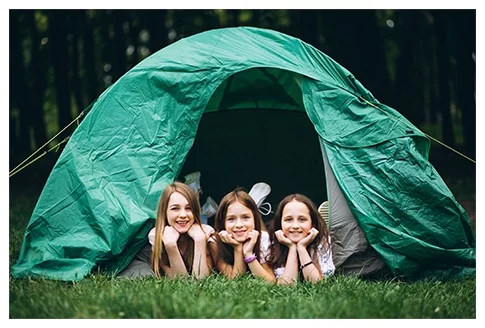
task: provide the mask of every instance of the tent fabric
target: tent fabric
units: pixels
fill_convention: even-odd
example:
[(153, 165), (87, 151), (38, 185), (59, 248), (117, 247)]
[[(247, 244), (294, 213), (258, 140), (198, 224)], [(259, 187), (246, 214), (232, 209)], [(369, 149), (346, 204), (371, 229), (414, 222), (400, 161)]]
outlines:
[(364, 233), (353, 215), (332, 171), (325, 152), (324, 142), (320, 137), (320, 145), (322, 152), (325, 169), (325, 173), (329, 198), (329, 229), (332, 240), (332, 252), (333, 262), (336, 268), (336, 274), (354, 275), (367, 277), (387, 273), (388, 269), (385, 263), (379, 255), (371, 246), (367, 240)]
[(438, 278), (465, 275), (474, 271), (476, 256), (475, 240), (465, 211), (454, 198), (444, 182), (428, 160), (419, 153), (412, 137), (392, 139), (377, 145), (356, 149), (338, 147), (329, 143), (325, 143), (326, 154), (336, 179), (343, 190), (350, 208), (370, 244), (384, 260), (391, 271), (396, 276), (413, 278), (431, 276)]
[[(378, 102), (351, 73), (320, 51), (300, 40), (272, 30), (243, 27), (207, 31), (175, 42), (147, 58), (130, 70), (100, 96), (70, 139), (49, 176), (27, 226), (18, 262), (10, 269), (14, 278), (41, 276), (61, 280), (80, 280), (98, 267), (109, 272), (118, 272), (124, 269), (146, 243), (147, 233), (153, 225), (159, 198), (165, 186), (176, 179), (193, 144), (198, 125), (204, 112), (232, 110), (236, 108), (305, 110), (324, 144), (330, 165), (350, 207), (369, 242), (395, 274), (411, 276), (424, 267), (441, 269), (447, 265), (474, 266), (475, 249), (466, 215), (427, 160), (429, 139), (395, 110)], [(430, 197), (431, 190), (437, 193), (435, 197)], [(398, 180), (392, 184), (395, 174)]]

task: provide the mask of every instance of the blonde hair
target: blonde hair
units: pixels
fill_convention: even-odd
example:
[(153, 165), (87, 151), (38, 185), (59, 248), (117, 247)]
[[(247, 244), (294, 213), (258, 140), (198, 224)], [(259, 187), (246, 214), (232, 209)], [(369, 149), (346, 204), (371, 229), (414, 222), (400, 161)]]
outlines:
[[(158, 205), (157, 216), (155, 224), (155, 236), (152, 253), (152, 269), (157, 277), (161, 276), (160, 272), (161, 264), (169, 265), (168, 257), (165, 251), (162, 239), (165, 226), (168, 226), (167, 217), (167, 213), (169, 200), (172, 194), (177, 192), (186, 198), (191, 209), (194, 219), (194, 224), (201, 224), (200, 216), (201, 210), (198, 198), (194, 191), (188, 186), (180, 182), (174, 182), (173, 184), (167, 185), (162, 194)], [(180, 237), (177, 243), (182, 257), (189, 273), (191, 273), (194, 254), (193, 239)]]

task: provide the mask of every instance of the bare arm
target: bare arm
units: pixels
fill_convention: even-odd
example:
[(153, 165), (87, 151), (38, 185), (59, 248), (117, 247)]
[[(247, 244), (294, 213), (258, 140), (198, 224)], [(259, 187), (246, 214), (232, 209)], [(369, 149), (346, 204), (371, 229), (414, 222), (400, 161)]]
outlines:
[(194, 256), (192, 268), (192, 274), (195, 278), (200, 279), (204, 278), (208, 276), (210, 272), (210, 270), (207, 253), (207, 240), (208, 238), (200, 225), (194, 223), (190, 229), (189, 228), (188, 234), (194, 241)]
[(164, 230), (162, 238), (167, 254), (169, 260), (170, 266), (161, 265), (165, 273), (169, 278), (173, 278), (178, 275), (180, 276), (188, 275), (188, 273), (179, 250), (178, 247), (177, 242), (180, 235), (175, 229), (170, 226), (166, 226)]
[(276, 282), (276, 279), (273, 271), (271, 267), (266, 263), (262, 264), (259, 261), (255, 260), (248, 264), (248, 266), (250, 270), (254, 276), (263, 278), (264, 280), (272, 283)]
[(242, 244), (238, 244), (240, 245), (234, 247), (234, 263), (235, 264), (231, 265), (220, 259), (219, 264), (220, 264), (219, 268), (222, 273), (229, 278), (235, 278), (243, 274), (246, 270), (246, 265), (244, 261), (244, 258), (242, 250)]
[[(248, 263), (249, 269), (254, 276), (260, 277), (269, 282), (277, 282), (273, 271), (268, 264), (261, 264), (258, 260), (254, 260)], [(260, 232), (254, 230), (249, 233), (249, 238), (243, 245), (243, 253), (245, 259), (253, 255), (255, 245)]]
[(218, 270), (224, 275), (231, 279), (239, 276), (243, 274), (246, 270), (246, 265), (244, 261), (243, 250), (243, 245), (232, 238), (231, 234), (229, 234), (224, 230), (218, 233), (223, 243), (228, 244), (232, 246), (234, 251), (234, 263), (232, 266), (221, 258), (217, 259), (216, 265)]
[(319, 265), (313, 262), (310, 256), (306, 247), (309, 243), (315, 239), (318, 234), (318, 230), (312, 228), (309, 235), (300, 241), (297, 246), (297, 250), (300, 262), (302, 266), (306, 266), (302, 270), (303, 275), (305, 280), (312, 281), (310, 282), (315, 283), (322, 279), (322, 275), (315, 265)]
[(298, 260), (297, 245), (285, 236), (282, 230), (279, 230), (275, 232), (276, 239), (282, 244), (288, 247), (288, 254), (287, 259), (285, 265), (284, 271), (281, 277), (277, 279), (277, 284), (282, 285), (291, 285), (295, 284), (298, 278)]
[(312, 281), (310, 282), (314, 283), (322, 279), (322, 275), (316, 266), (317, 264), (313, 262), (306, 248), (302, 246), (298, 245), (297, 248), (298, 254), (300, 261), (301, 265), (305, 265), (306, 264), (311, 263), (310, 265), (306, 265), (302, 270), (303, 275), (305, 280)]
[(169, 278), (173, 278), (176, 276), (184, 276), (188, 275), (188, 273), (177, 245), (165, 246), (169, 260), (170, 266), (161, 265), (163, 270)]
[(290, 245), (288, 255), (285, 266), (284, 272), (281, 277), (277, 280), (277, 284), (282, 285), (292, 285), (296, 284), (298, 277), (298, 260), (297, 247), (294, 243), (291, 247)]
[(192, 269), (192, 273), (195, 278), (200, 279), (207, 277), (210, 273), (210, 269), (208, 264), (207, 253), (207, 244), (205, 240), (194, 242), (194, 259)]

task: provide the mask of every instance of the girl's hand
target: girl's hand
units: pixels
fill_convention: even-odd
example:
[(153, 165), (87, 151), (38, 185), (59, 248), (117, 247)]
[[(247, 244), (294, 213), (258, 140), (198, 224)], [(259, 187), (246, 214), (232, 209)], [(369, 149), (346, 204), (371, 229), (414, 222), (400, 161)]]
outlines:
[(310, 229), (309, 233), (305, 238), (301, 239), (298, 243), (299, 246), (302, 246), (306, 248), (311, 242), (315, 239), (319, 232), (317, 229), (313, 228), (311, 229)]
[(163, 233), (162, 240), (166, 247), (172, 247), (177, 246), (177, 242), (179, 238), (180, 234), (177, 230), (170, 226), (166, 226), (164, 229)]
[(219, 232), (219, 235), (223, 243), (228, 244), (234, 247), (239, 246), (240, 244), (239, 242), (235, 240), (232, 236), (232, 234), (230, 234), (225, 230), (223, 230)]
[(284, 245), (288, 247), (295, 245), (290, 239), (285, 236), (282, 230), (279, 230), (275, 232), (276, 237), (279, 242)]
[(202, 241), (206, 241), (207, 239), (207, 237), (205, 233), (200, 225), (194, 223), (188, 231), (188, 235), (195, 241), (193, 242)]
[(257, 241), (258, 235), (259, 237), (259, 232), (255, 230), (253, 230), (248, 233), (248, 238), (243, 244), (243, 253), (245, 257), (246, 257), (250, 256), (253, 252), (254, 247)]

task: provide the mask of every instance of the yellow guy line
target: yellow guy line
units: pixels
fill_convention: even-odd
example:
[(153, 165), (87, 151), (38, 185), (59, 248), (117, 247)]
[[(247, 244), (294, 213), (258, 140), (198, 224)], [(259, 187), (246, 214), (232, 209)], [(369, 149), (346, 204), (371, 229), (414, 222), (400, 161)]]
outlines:
[[(476, 161), (447, 145), (435, 138), (422, 131), (421, 130), (422, 133), (432, 140), (441, 145), (456, 153), (472, 162), (476, 165)], [(366, 103), (379, 110), (390, 117), (395, 119), (406, 125), (407, 125), (412, 128), (415, 128), (411, 126), (406, 122), (401, 120), (397, 117), (390, 114), (384, 111), (362, 97), (358, 97), (361, 99), (366, 102)]]
[[(17, 173), (22, 169), (26, 167), (52, 149), (52, 148), (47, 151), (46, 151), (41, 155), (37, 157), (31, 162), (26, 165), (22, 165), (26, 162), (38, 152), (69, 127), (74, 123), (77, 122), (79, 126), (79, 118), (83, 116), (84, 115), (84, 111), (83, 111), (70, 123), (64, 128), (43, 145), (40, 147), (33, 153), (13, 169), (9, 172), (9, 177)], [(59, 145), (60, 144), (66, 140), (65, 138)]]

